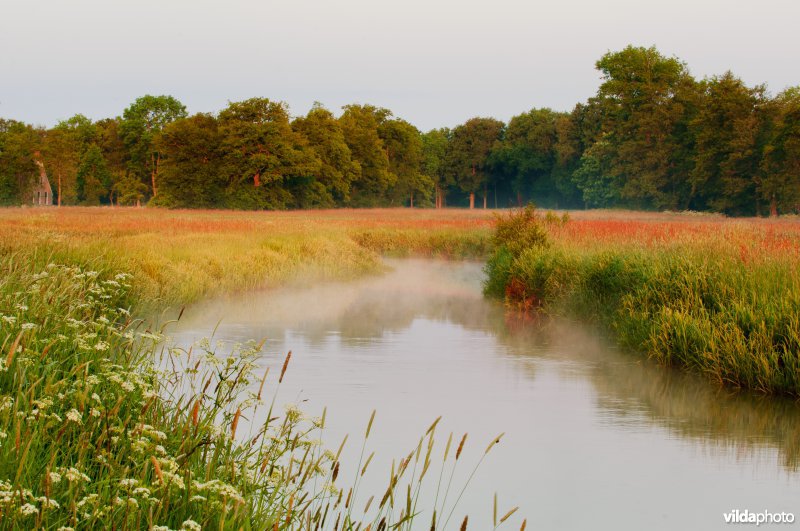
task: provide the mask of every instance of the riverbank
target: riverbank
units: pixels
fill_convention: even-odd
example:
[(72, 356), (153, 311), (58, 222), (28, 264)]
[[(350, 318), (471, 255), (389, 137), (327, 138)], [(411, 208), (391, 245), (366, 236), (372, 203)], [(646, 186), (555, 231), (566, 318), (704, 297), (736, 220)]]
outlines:
[(573, 314), (605, 324), (623, 347), (646, 354), (665, 365), (676, 365), (701, 374), (718, 383), (762, 392), (800, 396), (800, 224), (795, 220), (730, 220), (700, 216), (692, 222), (684, 218), (593, 220), (575, 220), (564, 223), (540, 217), (524, 220), (522, 213), (503, 222), (511, 229), (500, 233), (497, 252), (489, 261), (487, 291), (523, 308)]

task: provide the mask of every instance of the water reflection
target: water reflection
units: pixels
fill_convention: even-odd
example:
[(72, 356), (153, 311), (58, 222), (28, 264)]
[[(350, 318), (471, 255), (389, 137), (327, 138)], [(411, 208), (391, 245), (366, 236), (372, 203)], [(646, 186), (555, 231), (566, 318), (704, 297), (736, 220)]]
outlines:
[(281, 398), (288, 401), (305, 400), (312, 410), (328, 405), (333, 419), (330, 441), (346, 433), (360, 433), (373, 406), (379, 410), (375, 443), (387, 462), (416, 443), (416, 438), (438, 414), (444, 415), (443, 428), (458, 432), (469, 431), (471, 440), (487, 441), (502, 430), (508, 434), (503, 446), (480, 474), (466, 505), (479, 514), (469, 516), (479, 530), (491, 519), (491, 496), (496, 490), (542, 528), (703, 529), (722, 527), (722, 513), (733, 508), (788, 510), (800, 494), (800, 480), (797, 473), (800, 450), (800, 409), (795, 402), (731, 393), (685, 373), (656, 367), (636, 356), (620, 353), (589, 327), (566, 321), (526, 320), (510, 315), (499, 305), (485, 300), (480, 293), (481, 264), (418, 260), (391, 261), (392, 273), (354, 282), (240, 294), (212, 300), (188, 308), (172, 335), (177, 343), (186, 345), (216, 330), (216, 338), (234, 341), (268, 338), (264, 364), (278, 365), (289, 348), (296, 354)]

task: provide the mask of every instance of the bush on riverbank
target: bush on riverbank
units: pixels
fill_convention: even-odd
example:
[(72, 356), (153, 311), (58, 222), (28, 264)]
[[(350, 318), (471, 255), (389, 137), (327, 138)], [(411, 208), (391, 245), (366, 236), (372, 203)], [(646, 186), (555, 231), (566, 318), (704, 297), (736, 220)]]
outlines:
[[(765, 392), (800, 395), (800, 278), (796, 248), (800, 239), (790, 230), (786, 245), (764, 247), (760, 254), (750, 231), (769, 232), (757, 226), (734, 228), (732, 237), (726, 239), (715, 224), (706, 231), (679, 226), (671, 237), (648, 239), (621, 235), (596, 241), (580, 241), (567, 230), (555, 226), (548, 230), (550, 245), (526, 245), (514, 255), (506, 246), (498, 247), (488, 264), (487, 294), (503, 294), (508, 300), (528, 307), (541, 306), (550, 311), (570, 312), (604, 322), (626, 348), (644, 352), (665, 364), (683, 366), (724, 384)], [(499, 225), (518, 223), (522, 214), (514, 213)], [(630, 230), (633, 235), (650, 234), (653, 228)], [(531, 221), (527, 222), (545, 227), (544, 220)], [(776, 239), (766, 234), (765, 242)]]

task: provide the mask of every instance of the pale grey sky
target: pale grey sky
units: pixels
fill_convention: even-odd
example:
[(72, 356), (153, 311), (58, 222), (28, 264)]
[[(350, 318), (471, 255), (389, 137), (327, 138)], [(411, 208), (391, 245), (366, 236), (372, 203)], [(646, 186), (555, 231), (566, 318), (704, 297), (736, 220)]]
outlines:
[(48, 126), (78, 112), (95, 119), (119, 115), (137, 97), (146, 94), (171, 94), (186, 104), (190, 113), (221, 110), (228, 102), (259, 96), (288, 102), (294, 115), (305, 113), (316, 99), (338, 114), (346, 103), (370, 103), (388, 108), (422, 129), (455, 125), (473, 116), (493, 116), (503, 120), (536, 106), (567, 110), (594, 94), (600, 80), (593, 63), (607, 51), (631, 45), (656, 45), (663, 54), (682, 58), (698, 79), (730, 70), (750, 84), (767, 83), (772, 92), (800, 83), (799, 0), (677, 0), (656, 2), (645, 0), (478, 1), (466, 0), (304, 0), (220, 1), (198, 0), (0, 0), (0, 116)]

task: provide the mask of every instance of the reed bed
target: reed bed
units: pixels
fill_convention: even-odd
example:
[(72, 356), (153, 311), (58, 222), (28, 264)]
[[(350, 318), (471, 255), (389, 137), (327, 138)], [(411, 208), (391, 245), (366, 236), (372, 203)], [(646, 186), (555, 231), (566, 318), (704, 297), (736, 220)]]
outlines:
[[(503, 297), (521, 308), (574, 313), (606, 324), (625, 348), (644, 352), (664, 365), (682, 366), (721, 384), (763, 392), (800, 396), (800, 224), (794, 219), (762, 220), (690, 219), (686, 216), (670, 220), (559, 220), (543, 218), (531, 210), (511, 214), (499, 222), (495, 253), (488, 262), (486, 292)], [(538, 238), (522, 245), (518, 244), (524, 234), (535, 234)]]

